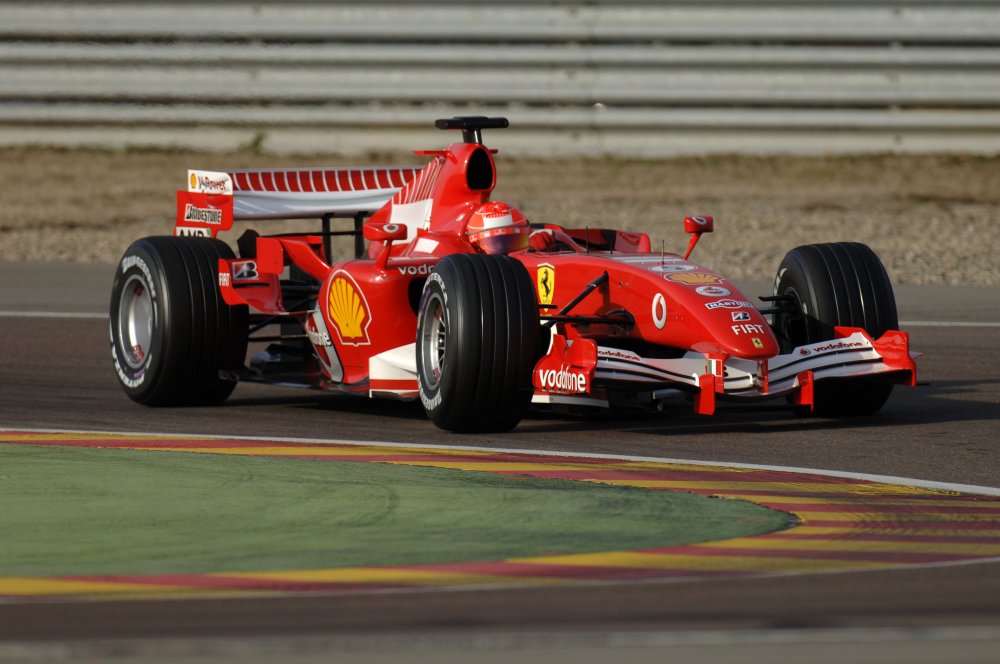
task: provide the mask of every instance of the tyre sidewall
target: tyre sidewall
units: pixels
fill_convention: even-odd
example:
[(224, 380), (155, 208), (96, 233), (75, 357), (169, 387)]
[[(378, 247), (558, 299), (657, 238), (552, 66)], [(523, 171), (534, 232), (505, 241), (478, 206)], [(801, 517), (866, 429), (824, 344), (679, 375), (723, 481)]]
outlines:
[[(471, 373), (467, 364), (480, 356), (480, 333), (475, 324), (479, 319), (478, 307), (472, 306), (467, 297), (460, 297), (458, 293), (463, 274), (462, 267), (470, 267), (460, 260), (445, 260), (429, 277), (425, 286), (418, 315), (418, 350), (417, 354), (418, 384), (420, 399), (428, 415), (434, 423), (443, 428), (451, 429), (457, 426), (459, 421), (465, 419), (472, 404), (473, 388), (462, 381)], [(430, 369), (424, 362), (426, 349), (422, 347), (425, 325), (429, 324), (427, 318), (434, 314), (430, 310), (437, 300), (442, 303), (446, 342), (445, 351), (441, 360), (441, 376), (433, 386), (427, 378)]]
[[(111, 348), (115, 371), (124, 391), (134, 400), (141, 402), (147, 401), (153, 394), (159, 380), (166, 368), (167, 340), (165, 332), (168, 328), (170, 309), (167, 299), (169, 295), (164, 278), (164, 269), (157, 253), (149, 250), (141, 239), (128, 248), (116, 268), (109, 311)], [(132, 367), (126, 358), (132, 356), (133, 350), (127, 347), (121, 331), (121, 307), (124, 288), (137, 280), (147, 289), (152, 305), (152, 327), (149, 347), (140, 367)]]
[[(425, 352), (431, 352), (422, 345), (425, 328), (430, 322), (427, 318), (432, 315), (431, 308), (441, 301), (445, 327), (446, 331), (450, 324), (451, 317), (448, 311), (448, 299), (444, 281), (439, 272), (434, 272), (429, 277), (424, 287), (418, 311), (417, 340), (417, 366), (419, 397), (426, 412), (431, 416), (441, 407), (444, 401), (443, 393), (448, 392), (446, 385), (451, 379), (451, 372), (444, 371), (435, 383), (429, 380), (428, 375), (431, 370), (425, 359)], [(448, 343), (442, 365), (447, 366), (451, 344)]]

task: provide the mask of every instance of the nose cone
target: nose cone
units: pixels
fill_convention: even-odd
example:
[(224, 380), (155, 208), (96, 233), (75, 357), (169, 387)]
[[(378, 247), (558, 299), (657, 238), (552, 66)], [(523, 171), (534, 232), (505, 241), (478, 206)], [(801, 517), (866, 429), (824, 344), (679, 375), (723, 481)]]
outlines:
[(644, 271), (648, 285), (663, 296), (666, 313), (653, 307), (651, 321), (639, 321), (644, 337), (654, 342), (693, 350), (705, 353), (719, 353), (730, 356), (750, 359), (770, 357), (780, 352), (779, 344), (766, 320), (749, 298), (742, 293), (727, 279), (713, 271), (675, 256), (653, 258), (648, 262), (633, 262), (632, 267)]

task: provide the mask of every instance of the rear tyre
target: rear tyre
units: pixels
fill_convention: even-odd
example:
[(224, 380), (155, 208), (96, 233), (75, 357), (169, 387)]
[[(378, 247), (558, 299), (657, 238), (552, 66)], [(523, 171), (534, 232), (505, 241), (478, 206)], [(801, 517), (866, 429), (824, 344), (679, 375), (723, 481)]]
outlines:
[[(798, 346), (833, 339), (835, 326), (861, 327), (876, 339), (888, 330), (899, 329), (894, 295), (888, 275), (878, 256), (865, 244), (844, 242), (800, 246), (787, 253), (780, 265), (775, 282), (775, 295), (788, 297), (788, 312), (777, 315), (774, 327), (785, 353)], [(883, 406), (891, 393), (893, 385), (875, 378), (863, 379), (833, 379), (815, 384), (815, 414), (823, 416), (856, 416), (873, 414)]]
[(112, 359), (123, 391), (134, 401), (153, 406), (182, 405), (211, 405), (225, 400), (235, 387), (236, 380), (220, 377), (220, 370), (242, 368), (246, 353), (248, 330), (248, 308), (244, 306), (231, 307), (224, 302), (216, 282), (219, 258), (231, 259), (235, 256), (225, 243), (214, 239), (163, 236), (143, 238), (133, 243), (125, 252), (115, 274), (110, 305), (110, 328)]
[(525, 267), (510, 256), (468, 254), (446, 256), (437, 265), (424, 286), (418, 313), (416, 359), (420, 399), (428, 416), (437, 427), (456, 432), (498, 432), (510, 430), (526, 415), (533, 393), (531, 374), (539, 355), (539, 318), (533, 285)]

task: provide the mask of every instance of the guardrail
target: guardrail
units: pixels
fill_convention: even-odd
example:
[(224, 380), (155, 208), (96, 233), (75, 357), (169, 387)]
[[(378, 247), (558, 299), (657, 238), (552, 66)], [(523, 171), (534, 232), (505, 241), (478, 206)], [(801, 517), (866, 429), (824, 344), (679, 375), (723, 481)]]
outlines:
[(433, 144), (432, 119), (453, 114), (507, 115), (516, 131), (496, 132), (490, 141), (512, 152), (526, 154), (591, 152), (641, 156), (715, 152), (1000, 151), (1000, 4), (994, 1), (812, 0), (722, 0), (710, 3), (633, 1), (599, 4), (580, 2), (487, 4), (412, 0), (389, 3), (339, 2), (311, 3), (0, 3), (0, 143), (106, 144), (150, 143), (215, 148), (249, 145), (279, 150), (361, 151)]

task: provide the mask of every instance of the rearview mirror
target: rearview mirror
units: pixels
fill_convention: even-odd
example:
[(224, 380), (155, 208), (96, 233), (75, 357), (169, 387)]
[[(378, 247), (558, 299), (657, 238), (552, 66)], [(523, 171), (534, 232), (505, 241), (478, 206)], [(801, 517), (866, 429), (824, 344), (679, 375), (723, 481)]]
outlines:
[(714, 216), (704, 215), (684, 217), (684, 228), (686, 233), (691, 234), (691, 238), (684, 259), (688, 259), (702, 234), (712, 232), (714, 228)]
[(684, 228), (685, 232), (690, 234), (695, 233), (708, 233), (713, 231), (714, 225), (714, 216), (702, 215), (704, 216), (692, 216), (684, 218)]
[(385, 224), (364, 224), (363, 229), (363, 237), (370, 241), (391, 242), (407, 238), (407, 228), (405, 225), (396, 223), (387, 223)]

